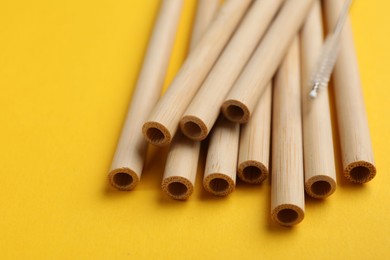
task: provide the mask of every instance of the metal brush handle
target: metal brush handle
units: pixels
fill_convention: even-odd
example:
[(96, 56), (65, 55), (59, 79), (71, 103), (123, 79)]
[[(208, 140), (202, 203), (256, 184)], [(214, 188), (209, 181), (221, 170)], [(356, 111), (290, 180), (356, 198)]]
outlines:
[(343, 26), (348, 16), (348, 12), (352, 3), (352, 0), (346, 0), (344, 4), (336, 24), (333, 31), (327, 37), (322, 48), (320, 58), (315, 71), (312, 76), (311, 81), (312, 89), (310, 92), (310, 97), (315, 98), (317, 97), (319, 89), (327, 87), (330, 79), (331, 74), (338, 56), (338, 54), (340, 47), (339, 39), (342, 31)]

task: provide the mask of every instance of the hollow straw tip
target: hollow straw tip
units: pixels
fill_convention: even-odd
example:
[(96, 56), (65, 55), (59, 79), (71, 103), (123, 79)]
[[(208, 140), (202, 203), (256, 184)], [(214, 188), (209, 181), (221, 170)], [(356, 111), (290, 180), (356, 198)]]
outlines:
[(316, 175), (312, 177), (305, 181), (305, 190), (308, 195), (314, 198), (319, 199), (324, 199), (328, 197), (334, 193), (336, 189), (336, 183), (335, 179), (327, 175)]
[(263, 163), (253, 160), (249, 160), (243, 162), (239, 164), (237, 172), (238, 177), (243, 181), (250, 184), (259, 184), (263, 182), (268, 177), (269, 173), (267, 168)]
[(229, 99), (231, 100), (226, 100), (222, 105), (222, 112), (225, 117), (230, 121), (241, 124), (246, 123), (248, 122), (251, 114), (249, 109), (244, 103), (237, 100), (235, 100)]
[(376, 175), (376, 167), (372, 163), (365, 161), (357, 161), (352, 163), (351, 163), (345, 168), (344, 173), (345, 176), (350, 182), (360, 184), (366, 183), (372, 180)]
[(284, 226), (292, 226), (300, 223), (304, 218), (304, 209), (301, 208), (296, 205), (292, 204), (281, 204), (273, 209), (271, 213), (271, 218), (277, 223)]
[(210, 130), (208, 128), (201, 118), (191, 115), (186, 115), (181, 119), (180, 124), (180, 128), (182, 132), (184, 135), (192, 140), (197, 141), (201, 141), (207, 138), (208, 135)]
[(162, 124), (158, 122), (152, 121), (148, 121), (146, 122), (145, 122), (142, 128), (142, 132), (145, 139), (148, 143), (158, 146), (165, 146), (169, 145), (172, 141), (172, 135), (168, 129)]
[(121, 167), (123, 168), (117, 168), (110, 171), (108, 175), (109, 182), (111, 186), (121, 191), (129, 191), (135, 188), (139, 182), (139, 177), (134, 171), (129, 168), (125, 167)]
[(185, 200), (189, 198), (192, 194), (194, 190), (194, 185), (186, 178), (179, 176), (170, 176), (172, 177), (165, 178), (162, 183), (161, 187), (164, 193), (173, 199), (180, 200)]
[(224, 174), (218, 173), (214, 173), (210, 174), (204, 179), (203, 184), (204, 187), (208, 192), (218, 196), (226, 196), (233, 192), (235, 188), (235, 181), (231, 178)]

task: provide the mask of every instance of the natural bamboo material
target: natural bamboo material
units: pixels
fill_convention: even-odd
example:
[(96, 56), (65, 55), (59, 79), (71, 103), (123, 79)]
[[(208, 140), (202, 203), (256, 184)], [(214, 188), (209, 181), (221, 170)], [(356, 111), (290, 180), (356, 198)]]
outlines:
[[(162, 184), (162, 188), (163, 192), (173, 199), (184, 200), (189, 198), (193, 192), (195, 184), (200, 148), (200, 142), (191, 140), (185, 137), (181, 132), (177, 132), (170, 146), (165, 168)], [(192, 50), (208, 27), (216, 13), (219, 4), (219, 0), (200, 0), (198, 4), (197, 11), (192, 33), (190, 50)]]
[(200, 147), (200, 142), (191, 140), (187, 138), (179, 131), (174, 138), (169, 151), (166, 163), (162, 185), (163, 192), (173, 199), (184, 200), (189, 198), (192, 194), (194, 189), (197, 170)]
[(156, 145), (163, 146), (169, 144), (178, 127), (182, 115), (204, 80), (233, 33), (250, 4), (253, 0), (227, 0), (222, 6), (216, 17), (207, 31), (195, 48), (189, 55), (172, 83), (165, 94), (156, 105), (148, 119), (143, 126), (142, 131), (145, 138), (148, 142)]
[(234, 191), (236, 179), (237, 161), (239, 141), (239, 133), (240, 129), (238, 124), (229, 121), (221, 116), (215, 125), (211, 134), (207, 155), (203, 184), (204, 188), (209, 192), (215, 195), (221, 196), (225, 196)]
[[(361, 83), (350, 22), (347, 20), (340, 38), (340, 47), (339, 56), (336, 62), (333, 75), (334, 95), (336, 111), (338, 123), (338, 128), (344, 173), (345, 177), (352, 182), (357, 183), (364, 183), (373, 179), (376, 175), (376, 171), (371, 141), (361, 86)], [(342, 2), (338, 0), (324, 0), (324, 4), (327, 26), (329, 28), (333, 28), (342, 7)]]
[(324, 89), (321, 94), (315, 99), (311, 98), (309, 94), (312, 88), (311, 81), (312, 74), (315, 69), (322, 50), (323, 40), (323, 30), (321, 6), (320, 0), (316, 0), (301, 31), (301, 64), (302, 86), (302, 114), (303, 132), (305, 179), (305, 187), (306, 193), (315, 198), (325, 198), (332, 194), (336, 188), (336, 177), (330, 111), (328, 89)]
[(259, 184), (267, 178), (269, 174), (269, 164), (271, 120), (272, 100), (272, 85), (269, 83), (263, 95), (262, 95), (252, 116), (248, 123), (241, 125), (240, 134), (238, 165), (238, 176), (242, 181), (253, 184)]
[(112, 186), (119, 190), (131, 190), (136, 186), (140, 179), (146, 154), (147, 145), (140, 131), (142, 125), (147, 118), (158, 99), (161, 91), (168, 66), (181, 13), (183, 1), (179, 0), (163, 0), (148, 47), (141, 71), (136, 85), (131, 104), (129, 107), (125, 121), (108, 177)]
[(282, 225), (290, 226), (298, 223), (302, 221), (304, 217), (304, 183), (303, 160), (302, 134), (301, 119), (301, 89), (299, 53), (299, 40), (296, 36), (291, 46), (275, 77), (273, 99), (273, 115), (272, 119), (273, 125), (272, 132), (272, 166), (271, 199), (271, 215), (273, 220)]
[(223, 114), (231, 121), (241, 123), (247, 123), (262, 93), (276, 71), (294, 37), (303, 23), (314, 0), (287, 0), (284, 4), (279, 13), (270, 27), (246, 66), (227, 96), (224, 101), (222, 107)]
[(215, 15), (217, 12), (218, 8), (220, 5), (220, 0), (198, 0), (197, 5), (195, 17), (195, 21), (192, 30), (190, 44), (190, 49), (193, 50), (204, 34), (205, 33), (205, 29), (207, 29), (215, 17)]
[(285, 0), (257, 0), (252, 5), (236, 32), (214, 66), (189, 106), (186, 110), (180, 122), (180, 126), (183, 133), (188, 137), (194, 140), (201, 140), (205, 139), (217, 119), (220, 112), (220, 108), (225, 97), (249, 59), (272, 20), (282, 4)]

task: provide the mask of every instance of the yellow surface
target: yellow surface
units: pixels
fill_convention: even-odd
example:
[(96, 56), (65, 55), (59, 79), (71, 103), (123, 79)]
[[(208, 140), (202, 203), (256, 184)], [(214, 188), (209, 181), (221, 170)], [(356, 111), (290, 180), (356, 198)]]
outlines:
[[(44, 0), (29, 1), (3, 0), (0, 4), (0, 165), (1, 169), (0, 192), (0, 259), (174, 259), (181, 256), (185, 259), (277, 259), (283, 257), (290, 259), (390, 259), (390, 208), (389, 117), (390, 47), (388, 1), (355, 1), (352, 12), (352, 19), (378, 173), (372, 182), (362, 186), (350, 185), (339, 178), (340, 184), (335, 194), (325, 201), (307, 200), (306, 217), (301, 224), (293, 228), (283, 228), (270, 223), (270, 187), (268, 182), (260, 186), (239, 185), (232, 195), (224, 199), (215, 198), (203, 193), (199, 182), (195, 193), (188, 202), (171, 201), (160, 193), (163, 164), (162, 152), (154, 149), (151, 153), (140, 185), (132, 192), (117, 192), (107, 187), (107, 174), (148, 39), (158, 7), (158, 0), (91, 1), (87, 0), (54, 1)], [(167, 81), (171, 81), (186, 54), (191, 23), (194, 16), (195, 1), (186, 1), (184, 12)]]

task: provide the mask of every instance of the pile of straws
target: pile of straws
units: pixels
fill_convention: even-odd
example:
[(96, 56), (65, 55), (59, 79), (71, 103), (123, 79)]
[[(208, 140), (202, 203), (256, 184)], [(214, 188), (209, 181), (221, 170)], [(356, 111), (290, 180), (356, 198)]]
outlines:
[[(163, 192), (174, 199), (185, 200), (192, 194), (196, 175), (201, 141), (210, 135), (203, 184), (204, 188), (212, 194), (226, 196), (234, 190), (237, 175), (244, 182), (256, 184), (263, 182), (271, 173), (271, 218), (281, 225), (295, 225), (304, 219), (304, 192), (315, 198), (324, 198), (332, 194), (336, 187), (335, 167), (328, 91), (322, 91), (315, 100), (310, 97), (310, 79), (321, 55), (323, 44), (322, 6), (324, 11), (327, 28), (334, 28), (343, 6), (343, 0), (322, 0), (303, 0), (225, 0), (223, 5), (219, 8), (219, 0), (199, 0), (189, 55), (165, 94), (160, 99), (159, 94), (162, 88), (184, 0), (163, 0), (148, 48), (109, 174), (109, 180), (112, 186), (119, 190), (132, 190), (140, 180), (146, 153), (147, 143), (159, 146), (170, 145), (162, 185)], [(347, 22), (342, 30), (339, 41), (339, 53), (333, 73), (334, 92), (344, 174), (350, 182), (363, 183), (370, 181), (376, 174), (367, 120), (362, 97), (361, 86), (350, 26)], [(268, 164), (272, 155), (271, 171)]]

